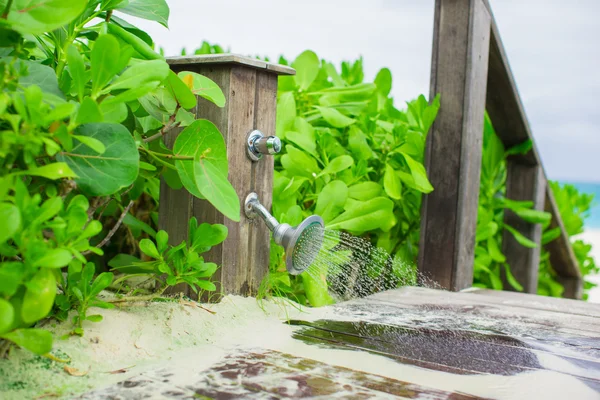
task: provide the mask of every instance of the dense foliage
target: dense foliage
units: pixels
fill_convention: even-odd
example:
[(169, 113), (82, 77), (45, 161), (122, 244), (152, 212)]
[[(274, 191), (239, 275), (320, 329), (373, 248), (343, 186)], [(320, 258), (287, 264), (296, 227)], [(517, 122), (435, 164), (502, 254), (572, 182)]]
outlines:
[[(127, 288), (127, 276), (144, 274), (159, 283), (159, 293), (167, 286), (185, 282), (195, 290), (214, 290), (214, 285), (207, 281), (218, 266), (204, 261), (200, 254), (224, 239), (228, 232), (225, 227), (190, 222), (190, 240), (168, 245), (168, 234), (153, 229), (160, 177), (173, 187), (183, 187), (196, 196), (205, 198), (228, 217), (237, 221), (240, 215), (239, 199), (227, 179), (227, 160), (222, 135), (210, 121), (195, 119), (190, 110), (197, 106), (197, 94), (223, 107), (225, 98), (215, 83), (195, 73), (173, 73), (163, 58), (152, 49), (152, 41), (147, 34), (113, 15), (113, 10), (167, 25), (169, 10), (164, 0), (114, 0), (24, 1), (2, 0), (0, 4), (0, 168), (0, 217), (3, 226), (0, 232), (0, 340), (0, 357), (12, 342), (42, 355), (51, 349), (52, 338), (47, 331), (35, 328), (35, 323), (50, 315), (65, 320), (73, 309), (74, 334), (82, 334), (82, 321), (98, 321), (102, 317), (90, 313), (90, 307), (112, 307), (111, 303), (97, 297), (102, 290), (118, 283)], [(163, 143), (163, 137), (177, 127), (184, 128), (170, 151)], [(107, 260), (120, 251), (130, 254), (115, 257), (111, 263), (121, 275), (116, 283), (114, 272), (104, 272)], [(131, 259), (138, 250), (138, 243), (145, 260)]]

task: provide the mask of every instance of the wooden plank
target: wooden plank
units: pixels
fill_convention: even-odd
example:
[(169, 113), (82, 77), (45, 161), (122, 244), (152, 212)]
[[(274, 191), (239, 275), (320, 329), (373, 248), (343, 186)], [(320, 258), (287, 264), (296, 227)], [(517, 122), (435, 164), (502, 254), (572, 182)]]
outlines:
[(295, 70), (291, 67), (279, 64), (271, 63), (260, 60), (256, 58), (248, 57), (236, 54), (223, 53), (225, 54), (214, 54), (171, 57), (167, 58), (168, 63), (173, 66), (177, 65), (182, 66), (189, 64), (196, 66), (203, 64), (207, 64), (212, 66), (219, 65), (236, 65), (248, 67), (260, 70), (267, 70), (272, 73), (278, 75), (295, 75)]
[(441, 107), (427, 139), (425, 155), (425, 165), (435, 191), (423, 197), (419, 262), (419, 271), (424, 280), (432, 281), (447, 289), (458, 290), (471, 286), (472, 280), (482, 144), (482, 138), (490, 30), (490, 17), (481, 0), (464, 0), (458, 1), (436, 0), (430, 97), (441, 94)]
[[(504, 223), (512, 227), (539, 246), (535, 248), (529, 248), (521, 245), (508, 230), (504, 231), (502, 245), (506, 260), (515, 279), (522, 285), (525, 292), (530, 293), (537, 293), (539, 264), (540, 259), (542, 228), (540, 224), (534, 224), (526, 222), (509, 209), (505, 210)], [(506, 197), (512, 200), (534, 201), (533, 210), (544, 211), (546, 188), (546, 182), (542, 166), (533, 166), (525, 165), (510, 157), (507, 162)], [(517, 290), (508, 283), (503, 269), (502, 276), (504, 283), (504, 290)]]
[(473, 288), (467, 292), (480, 295), (485, 295), (486, 299), (495, 298), (499, 300), (499, 305), (503, 304), (518, 307), (528, 308), (534, 310), (541, 310), (559, 312), (566, 314), (579, 315), (600, 318), (600, 304), (579, 301), (577, 300), (535, 295), (531, 294), (492, 290), (486, 289)]
[(545, 211), (552, 213), (552, 221), (549, 229), (560, 228), (561, 232), (560, 237), (549, 243), (544, 247), (549, 253), (551, 266), (558, 274), (557, 280), (563, 285), (564, 289), (563, 296), (568, 298), (581, 299), (583, 292), (583, 278), (568, 235), (566, 231), (550, 186), (548, 184), (545, 197)]
[[(264, 221), (256, 220), (250, 224), (250, 237), (249, 252), (250, 268), (248, 275), (249, 294), (255, 296), (258, 292), (262, 279), (268, 274), (270, 259), (270, 248), (264, 244), (270, 242), (270, 232)], [(255, 129), (260, 130), (265, 136), (275, 136), (277, 92), (277, 76), (269, 73), (259, 71), (257, 74), (255, 112)], [(269, 210), (271, 209), (274, 165), (274, 157), (264, 155), (260, 161), (252, 163), (251, 175), (252, 189), (258, 196), (263, 205)]]

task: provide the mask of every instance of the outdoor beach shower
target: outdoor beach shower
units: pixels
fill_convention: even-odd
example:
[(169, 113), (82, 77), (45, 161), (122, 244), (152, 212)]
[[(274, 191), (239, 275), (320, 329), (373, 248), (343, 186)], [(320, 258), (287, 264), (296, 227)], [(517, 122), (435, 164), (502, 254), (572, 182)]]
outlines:
[(315, 259), (321, 248), (324, 236), (324, 223), (321, 217), (314, 215), (308, 217), (297, 226), (293, 227), (286, 223), (280, 224), (267, 210), (259, 201), (256, 193), (250, 193), (246, 198), (244, 207), (245, 213), (248, 218), (253, 219), (259, 216), (263, 219), (268, 228), (272, 231), (274, 241), (279, 245), (284, 246), (286, 257), (286, 267), (289, 273), (293, 275), (298, 275), (307, 269)]

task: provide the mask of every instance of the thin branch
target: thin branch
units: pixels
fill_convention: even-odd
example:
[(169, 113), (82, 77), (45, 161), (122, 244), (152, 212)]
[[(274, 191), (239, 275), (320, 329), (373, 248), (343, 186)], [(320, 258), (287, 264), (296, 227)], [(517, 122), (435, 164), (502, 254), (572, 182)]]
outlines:
[(145, 301), (150, 301), (160, 297), (165, 290), (166, 290), (167, 286), (164, 286), (156, 292), (149, 295), (143, 296), (137, 296), (123, 297), (115, 299), (106, 300), (106, 302), (115, 304), (126, 303), (140, 302)]
[[(109, 242), (109, 241), (116, 232), (121, 225), (127, 214), (135, 202), (133, 200), (129, 202), (129, 203), (125, 208), (116, 223), (103, 240), (97, 245), (96, 244), (96, 248), (101, 248)], [(82, 252), (83, 255), (91, 254), (89, 250)]]
[(9, 12), (13, 2), (13, 0), (8, 0), (7, 4), (4, 9), (0, 18), (5, 19), (7, 19)]
[(167, 158), (165, 159), (184, 160), (193, 160), (196, 159), (192, 156), (185, 156), (177, 154), (167, 154), (146, 150), (149, 153), (158, 157)]
[(110, 20), (112, 16), (113, 10), (111, 9), (112, 10), (108, 10), (108, 12), (106, 14), (105, 21), (108, 23)]
[(155, 140), (165, 135), (175, 128), (179, 127), (180, 123), (176, 123), (176, 117), (177, 113), (181, 107), (179, 103), (178, 103), (173, 113), (169, 118), (167, 124), (157, 133), (147, 138), (143, 139), (144, 142), (147, 143)]

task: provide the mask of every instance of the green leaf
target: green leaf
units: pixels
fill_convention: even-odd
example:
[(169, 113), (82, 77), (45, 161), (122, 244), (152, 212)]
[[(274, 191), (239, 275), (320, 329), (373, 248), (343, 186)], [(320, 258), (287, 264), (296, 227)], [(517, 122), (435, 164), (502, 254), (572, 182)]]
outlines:
[(524, 155), (528, 153), (533, 147), (533, 143), (531, 139), (527, 139), (527, 140), (506, 150), (505, 155), (505, 156), (514, 155)]
[(94, 315), (90, 315), (86, 317), (86, 320), (88, 320), (92, 322), (100, 322), (103, 320), (103, 316), (98, 314)]
[(489, 254), (492, 259), (497, 262), (502, 263), (506, 261), (506, 258), (500, 249), (498, 243), (494, 237), (489, 237), (487, 240), (487, 246)]
[(137, 17), (148, 20), (155, 21), (168, 28), (169, 8), (165, 0), (129, 0), (128, 3), (123, 4), (117, 8), (121, 12)]
[(169, 76), (169, 65), (163, 60), (143, 60), (145, 61), (140, 61), (128, 68), (107, 87), (102, 92), (107, 93), (116, 90), (129, 89), (150, 83), (153, 83), (157, 86)]
[(374, 82), (377, 87), (378, 92), (385, 96), (388, 96), (391, 90), (392, 86), (392, 78), (391, 71), (387, 68), (382, 68), (377, 74)]
[(144, 222), (139, 220), (129, 213), (125, 217), (123, 221), (124, 224), (130, 227), (136, 236), (142, 231), (146, 233), (151, 237), (155, 237), (157, 233), (152, 227)]
[(27, 288), (23, 298), (21, 310), (21, 319), (27, 324), (31, 324), (47, 316), (52, 308), (56, 294), (56, 281), (53, 273), (48, 269), (42, 267), (26, 284)]
[(185, 82), (172, 71), (169, 71), (168, 77), (166, 83), (167, 87), (169, 91), (181, 106), (185, 109), (190, 109), (196, 106), (197, 102), (197, 99)]
[(35, 260), (33, 263), (36, 266), (48, 268), (61, 268), (69, 264), (69, 262), (73, 259), (73, 255), (68, 250), (60, 248), (55, 249), (51, 249), (46, 251), (43, 256)]
[(214, 291), (216, 290), (216, 286), (212, 282), (204, 280), (196, 280), (195, 284), (200, 288), (207, 291)]
[(368, 143), (367, 142), (367, 137), (361, 130), (355, 126), (351, 126), (349, 131), (348, 146), (354, 156), (358, 160), (369, 160), (372, 156), (373, 152)]
[[(27, 88), (33, 85), (37, 85), (42, 91), (46, 100), (55, 100), (52, 102), (60, 102), (64, 101), (64, 95), (60, 89), (58, 84), (58, 80), (54, 69), (48, 66), (33, 61), (19, 60), (14, 63), (15, 70), (19, 70), (23, 64), (27, 69), (27, 75), (19, 77), (19, 85), (26, 89)], [(2, 57), (0, 60), (8, 64), (12, 61), (7, 57)]]
[(346, 211), (332, 221), (327, 226), (328, 229), (341, 229), (349, 231), (356, 234), (361, 234), (364, 232), (379, 229), (383, 230), (384, 232), (388, 231), (397, 223), (393, 211), (394, 204), (389, 198), (378, 197), (365, 202), (360, 203)]
[(276, 120), (276, 135), (282, 140), (286, 138), (287, 131), (291, 129), (294, 123), (296, 116), (296, 104), (293, 92), (284, 92), (279, 95), (277, 103)]
[(77, 113), (76, 120), (77, 124), (81, 125), (86, 123), (103, 122), (103, 116), (97, 103), (93, 99), (86, 97), (82, 102)]
[(161, 254), (168, 249), (168, 242), (169, 236), (167, 232), (163, 230), (160, 230), (156, 235), (157, 248), (159, 253)]
[(536, 248), (537, 244), (524, 236), (514, 228), (506, 224), (505, 223), (504, 228), (507, 229), (514, 237), (516, 241), (520, 244), (525, 247), (532, 248)]
[(480, 242), (481, 241), (486, 240), (496, 234), (498, 230), (498, 225), (495, 221), (491, 221), (484, 226), (479, 225), (477, 226), (476, 235), (476, 242)]
[(319, 307), (335, 303), (335, 300), (328, 294), (327, 273), (327, 266), (318, 265), (316, 271), (311, 271), (311, 273), (305, 272), (301, 274), (302, 281), (307, 298), (311, 306), (315, 307)]
[(385, 191), (387, 195), (391, 198), (398, 200), (402, 199), (402, 192), (401, 194), (402, 186), (401, 181), (398, 175), (392, 166), (386, 163), (384, 178), (383, 182)]
[[(83, 12), (88, 2), (87, 0), (17, 0), (13, 2), (8, 14), (7, 19), (12, 28), (24, 34), (39, 34), (52, 31), (72, 21)], [(5, 0), (1, 2), (2, 8), (6, 7), (7, 1)]]
[(191, 238), (192, 244), (189, 250), (197, 251), (200, 253), (208, 251), (212, 247), (224, 241), (228, 234), (228, 229), (225, 225), (219, 224), (215, 224), (201, 223), (195, 230)]
[(354, 165), (354, 161), (352, 157), (347, 155), (342, 155), (333, 159), (321, 172), (318, 177), (322, 176), (326, 174), (336, 174), (349, 168)]
[(317, 155), (317, 147), (316, 142), (313, 135), (312, 138), (308, 135), (293, 131), (286, 131), (286, 139), (312, 155), (315, 156)]
[(128, 114), (128, 110), (126, 104), (122, 102), (115, 102), (110, 100), (115, 98), (112, 96), (107, 96), (105, 100), (100, 105), (100, 109), (103, 116), (105, 122), (114, 123), (121, 123), (127, 118)]
[(316, 108), (320, 111), (323, 118), (328, 123), (332, 126), (338, 128), (343, 128), (355, 124), (356, 120), (346, 116), (336, 109), (328, 107), (324, 107), (316, 106)]
[(77, 176), (71, 169), (67, 163), (63, 162), (58, 162), (50, 164), (40, 167), (38, 167), (27, 170), (17, 172), (15, 175), (25, 175), (38, 176), (54, 180), (64, 178), (73, 178)]
[(90, 54), (91, 61), (92, 96), (94, 99), (100, 92), (120, 70), (122, 68), (119, 62), (120, 48), (119, 43), (115, 37), (109, 34), (105, 34), (98, 37)]
[(319, 72), (320, 65), (318, 56), (312, 51), (306, 50), (297, 57), (292, 64), (292, 67), (296, 69), (296, 74), (294, 77), (296, 84), (301, 90), (307, 90), (316, 78)]
[(106, 288), (111, 284), (114, 278), (114, 274), (111, 272), (103, 272), (98, 275), (94, 281), (90, 290), (89, 296), (93, 298)]
[(519, 217), (528, 222), (534, 224), (545, 224), (550, 222), (552, 218), (551, 214), (547, 212), (530, 209), (519, 208), (514, 211)]
[(1, 335), (0, 337), (8, 340), (36, 354), (42, 355), (52, 351), (52, 334), (48, 331), (41, 329), (18, 329)]
[(13, 235), (21, 229), (21, 222), (22, 224), (21, 214), (19, 208), (12, 204), (8, 203), (0, 203), (0, 221), (2, 221), (2, 229), (0, 229), (0, 244), (5, 242), (13, 237)]
[(524, 289), (522, 285), (518, 282), (512, 274), (509, 265), (505, 263), (504, 265), (505, 275), (506, 279), (511, 286), (518, 291), (522, 292)]
[(150, 257), (156, 259), (160, 259), (160, 255), (154, 243), (150, 239), (144, 238), (139, 243), (140, 250), (145, 254)]
[(106, 151), (100, 156), (93, 150), (79, 142), (75, 146), (70, 153), (58, 153), (57, 160), (66, 162), (74, 170), (78, 177), (75, 181), (80, 189), (86, 194), (93, 196), (108, 196), (133, 183), (137, 177), (139, 164), (139, 153), (133, 137), (123, 125), (108, 123), (83, 124), (77, 128), (75, 134), (88, 137), (98, 140), (104, 144)]
[(382, 189), (378, 183), (374, 182), (362, 182), (349, 187), (349, 191), (348, 193), (350, 198), (362, 201), (366, 201), (374, 198), (380, 196)]
[(412, 157), (405, 153), (401, 152), (400, 154), (404, 157), (412, 176), (414, 180), (414, 184), (415, 188), (423, 193), (430, 193), (433, 189), (428, 179), (424, 165), (414, 160)]
[(334, 180), (325, 186), (319, 194), (317, 200), (317, 205), (315, 210), (315, 214), (321, 216), (326, 224), (327, 223), (336, 217), (343, 211), (348, 195), (348, 188), (345, 183), (339, 180)]
[(0, 299), (0, 335), (10, 329), (13, 324), (14, 317), (15, 315), (14, 308), (11, 303), (1, 298)]
[(212, 102), (219, 107), (224, 107), (226, 100), (221, 88), (212, 80), (202, 75), (193, 72), (183, 71), (177, 75), (191, 88), (193, 94), (200, 96)]
[(194, 157), (194, 160), (176, 160), (175, 165), (184, 187), (196, 196), (198, 192), (227, 217), (236, 222), (240, 221), (240, 203), (236, 191), (227, 179), (228, 171), (226, 148), (222, 135), (212, 122), (205, 120), (197, 120), (181, 132), (174, 143), (173, 150), (175, 154)]
[(79, 99), (82, 100), (84, 96), (85, 88), (87, 81), (85, 72), (85, 68), (84, 59), (75, 45), (71, 44), (67, 51), (67, 58), (69, 69), (70, 74)]
[(293, 176), (298, 175), (311, 179), (314, 179), (319, 171), (319, 168), (315, 159), (311, 157), (302, 151), (291, 145), (286, 145), (287, 154), (281, 155), (281, 163), (287, 172)]
[(105, 146), (102, 142), (97, 139), (90, 137), (79, 135), (73, 135), (73, 137), (97, 153), (102, 154), (106, 151), (106, 147)]
[(542, 244), (545, 245), (556, 239), (561, 236), (561, 231), (560, 227), (556, 227), (548, 230), (542, 233)]
[(0, 264), (0, 295), (4, 295), (6, 298), (10, 298), (12, 296), (16, 293), (18, 288), (22, 281), (25, 273), (25, 268), (21, 262), (4, 262)]

